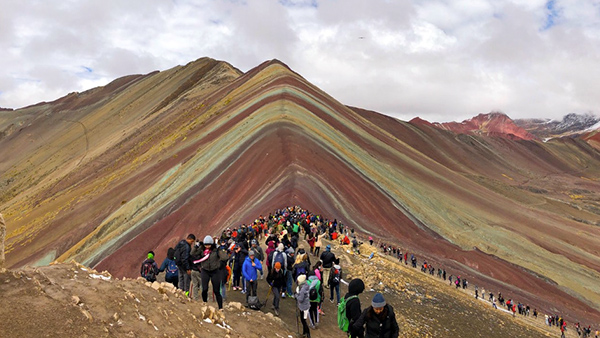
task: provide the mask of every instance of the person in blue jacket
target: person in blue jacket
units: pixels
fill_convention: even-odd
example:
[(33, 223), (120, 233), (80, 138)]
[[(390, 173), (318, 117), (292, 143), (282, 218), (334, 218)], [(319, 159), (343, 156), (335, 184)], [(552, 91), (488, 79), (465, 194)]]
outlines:
[(257, 296), (257, 270), (262, 271), (262, 265), (259, 259), (255, 258), (255, 254), (253, 250), (249, 250), (248, 255), (246, 258), (242, 267), (242, 274), (248, 283), (248, 288), (246, 296), (247, 301), (249, 296)]

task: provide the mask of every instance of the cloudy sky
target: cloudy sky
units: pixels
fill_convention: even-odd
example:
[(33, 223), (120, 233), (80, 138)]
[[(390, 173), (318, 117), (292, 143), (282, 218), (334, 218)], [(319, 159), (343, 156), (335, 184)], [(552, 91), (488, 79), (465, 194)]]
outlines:
[(73, 91), (81, 91), (104, 84), (120, 76), (167, 69), (206, 56), (227, 61), (244, 72), (268, 59), (277, 58), (343, 103), (377, 111), (406, 120), (418, 116), (434, 121), (463, 120), (479, 113), (501, 111), (514, 118), (531, 117), (559, 118), (568, 113), (600, 112), (600, 0), (231, 0), (0, 0), (0, 107), (17, 108), (43, 101), (53, 100)]

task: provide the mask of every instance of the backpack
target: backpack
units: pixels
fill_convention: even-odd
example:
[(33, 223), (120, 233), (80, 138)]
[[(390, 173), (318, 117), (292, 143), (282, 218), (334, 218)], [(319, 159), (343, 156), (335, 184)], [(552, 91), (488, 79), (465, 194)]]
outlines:
[(338, 312), (337, 316), (338, 326), (342, 331), (347, 332), (348, 332), (350, 322), (346, 314), (346, 306), (348, 301), (354, 298), (356, 298), (359, 296), (354, 295), (347, 298), (349, 299), (342, 298), (339, 304), (338, 305)]
[(174, 259), (177, 266), (184, 266), (182, 258), (184, 255), (185, 245), (184, 245), (181, 240), (176, 246), (174, 250)]
[(340, 274), (341, 276), (340, 270), (336, 269), (333, 275), (332, 280), (332, 285), (338, 285), (340, 282)]
[(281, 264), (282, 268), (284, 271), (287, 270), (287, 262), (286, 255), (282, 252), (278, 251), (274, 251), (273, 256), (271, 267), (275, 268), (274, 267), (276, 262), (278, 262)]
[(249, 296), (248, 299), (248, 307), (251, 309), (256, 310), (260, 310), (263, 305), (259, 300), (257, 296)]
[(149, 261), (145, 261), (142, 266), (142, 277), (146, 278), (147, 281), (152, 282), (156, 280), (156, 276), (153, 262)]
[(304, 264), (298, 264), (296, 268), (296, 277), (302, 274), (306, 275), (307, 273), (306, 265)]
[(314, 282), (310, 283), (309, 292), (309, 300), (312, 301), (316, 301), (318, 298), (318, 292), (317, 288), (318, 280), (314, 280), (312, 281)]
[(178, 275), (178, 268), (175, 261), (174, 260), (170, 260), (167, 267), (166, 272), (166, 278), (170, 278), (177, 277)]

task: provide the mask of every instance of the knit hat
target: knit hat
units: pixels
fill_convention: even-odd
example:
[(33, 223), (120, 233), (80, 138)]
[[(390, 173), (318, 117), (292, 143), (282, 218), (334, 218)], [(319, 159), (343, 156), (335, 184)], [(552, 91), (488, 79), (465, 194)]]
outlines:
[(380, 293), (376, 293), (372, 301), (372, 307), (375, 308), (381, 308), (385, 306), (386, 304), (386, 302), (382, 294)]
[(303, 284), (306, 280), (306, 275), (302, 274), (297, 277), (297, 279), (298, 285)]
[(279, 243), (277, 247), (277, 251), (283, 252), (282, 251), (284, 250), (284, 246), (283, 243)]
[(154, 258), (154, 254), (153, 252), (149, 252), (147, 255), (147, 259), (152, 259)]
[(255, 254), (253, 250), (249, 250), (248, 255), (249, 256), (254, 256)]
[(213, 238), (209, 235), (205, 236), (205, 237), (203, 241), (204, 245), (209, 245), (214, 244), (214, 242)]
[(274, 268), (275, 267), (277, 269), (281, 269), (281, 263), (279, 262), (275, 262)]
[(326, 251), (330, 251), (331, 249), (331, 245), (327, 245), (326, 247)]

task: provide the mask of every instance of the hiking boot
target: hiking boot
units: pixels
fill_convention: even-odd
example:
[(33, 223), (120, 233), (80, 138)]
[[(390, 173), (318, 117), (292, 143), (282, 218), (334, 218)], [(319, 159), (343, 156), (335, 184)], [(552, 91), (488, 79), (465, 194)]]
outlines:
[(279, 312), (278, 309), (274, 309), (274, 312), (275, 316), (279, 317), (277, 316), (279, 316)]
[(286, 293), (282, 293), (281, 297), (284, 298), (286, 298)]
[(291, 298), (294, 298), (294, 295), (292, 293), (288, 293), (287, 296)]
[(330, 302), (333, 303), (335, 301), (332, 299), (330, 299)]

